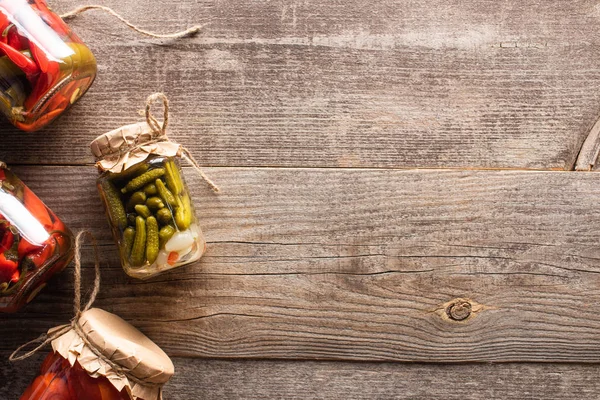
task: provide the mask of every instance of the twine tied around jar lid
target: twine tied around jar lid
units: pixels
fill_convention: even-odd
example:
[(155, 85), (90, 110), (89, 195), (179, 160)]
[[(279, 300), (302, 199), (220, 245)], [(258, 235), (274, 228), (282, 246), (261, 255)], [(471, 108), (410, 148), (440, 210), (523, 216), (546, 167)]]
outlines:
[[(74, 316), (68, 325), (58, 326), (41, 335), (37, 338), (18, 347), (8, 359), (13, 362), (28, 358), (51, 342), (53, 350), (58, 353), (72, 365), (77, 362), (94, 378), (104, 376), (120, 392), (124, 387), (133, 399), (162, 399), (162, 387), (174, 373), (173, 364), (167, 355), (155, 344), (139, 331), (117, 316), (100, 309), (92, 307), (100, 288), (100, 266), (96, 240), (90, 232), (82, 231), (77, 234), (75, 244), (74, 269)], [(94, 284), (87, 303), (82, 310), (81, 303), (81, 247), (84, 236), (89, 236), (92, 240), (95, 258), (95, 273)], [(34, 344), (38, 344), (35, 348), (21, 355), (18, 354), (25, 348)]]
[[(9, 357), (9, 361), (19, 361), (27, 358), (31, 356), (53, 340), (65, 333), (72, 328), (77, 329), (77, 322), (82, 313), (90, 309), (99, 291), (100, 283), (100, 266), (96, 240), (90, 232), (82, 231), (77, 234), (75, 242), (74, 267), (74, 316), (71, 320), (71, 323), (60, 330), (55, 332), (51, 335), (43, 334), (37, 338), (18, 347)], [(84, 235), (88, 235), (92, 240), (95, 256), (95, 274), (94, 285), (88, 301), (82, 312), (81, 303), (81, 247)], [(26, 347), (36, 343), (41, 343), (30, 351), (22, 355), (17, 354)]]
[[(147, 98), (145, 112), (146, 120), (154, 132), (158, 133), (160, 139), (169, 140), (166, 133), (166, 128), (169, 121), (169, 100), (165, 94), (159, 92), (151, 95)], [(188, 149), (180, 144), (181, 156), (188, 161), (205, 181), (213, 191), (218, 192), (220, 191), (219, 187), (204, 173), (199, 164)], [(151, 114), (150, 110), (153, 103), (159, 99), (163, 100), (163, 108), (164, 108), (163, 122), (162, 127), (156, 118)]]
[[(166, 130), (169, 122), (169, 101), (166, 95), (162, 93), (155, 93), (147, 97), (145, 111), (146, 121), (123, 126), (101, 135), (91, 142), (90, 147), (92, 153), (96, 158), (96, 166), (102, 171), (107, 171), (119, 173), (143, 161), (152, 154), (169, 157), (180, 156), (190, 163), (196, 171), (214, 192), (220, 192), (219, 188), (204, 172), (189, 150), (183, 146), (172, 141), (168, 138)], [(162, 100), (164, 111), (162, 125), (150, 111), (152, 106), (158, 100)]]

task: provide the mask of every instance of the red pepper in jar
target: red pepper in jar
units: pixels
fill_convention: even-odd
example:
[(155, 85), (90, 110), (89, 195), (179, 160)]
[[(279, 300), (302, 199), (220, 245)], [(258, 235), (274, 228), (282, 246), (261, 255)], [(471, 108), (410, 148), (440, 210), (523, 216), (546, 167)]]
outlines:
[(18, 260), (18, 256), (14, 254), (15, 236), (11, 231), (7, 223), (0, 225), (0, 235), (2, 235), (2, 239), (0, 241), (0, 283), (5, 282), (14, 282), (18, 281), (20, 275), (18, 269), (19, 265)]
[(20, 129), (30, 131), (42, 128), (61, 114), (82, 95), (86, 92), (93, 82), (96, 74), (96, 62), (94, 56), (81, 40), (70, 29), (61, 18), (50, 10), (44, 0), (0, 0), (0, 78), (0, 110)]
[(18, 262), (10, 259), (6, 258), (5, 254), (0, 254), (0, 282), (14, 282), (18, 281), (20, 274), (18, 270), (19, 264)]
[(0, 165), (0, 312), (14, 312), (31, 300), (53, 274), (62, 270), (72, 258), (72, 236), (63, 223), (43, 204), (39, 198), (8, 170)]
[(84, 311), (79, 313), (78, 322), (80, 329), (64, 326), (51, 329), (48, 334), (53, 343), (54, 351), (49, 354), (42, 364), (40, 374), (25, 391), (19, 400), (129, 400), (133, 399), (146, 400), (162, 399), (162, 386), (170, 379), (174, 372), (173, 364), (167, 355), (153, 342), (132, 326), (117, 316), (96, 308), (88, 308)]
[(42, 374), (38, 376), (26, 390), (19, 400), (79, 400), (83, 399), (88, 400), (131, 400), (130, 396), (127, 394), (126, 389), (119, 391), (104, 377), (92, 378), (77, 362), (72, 366), (63, 358), (57, 353), (50, 353), (43, 362), (41, 370)]

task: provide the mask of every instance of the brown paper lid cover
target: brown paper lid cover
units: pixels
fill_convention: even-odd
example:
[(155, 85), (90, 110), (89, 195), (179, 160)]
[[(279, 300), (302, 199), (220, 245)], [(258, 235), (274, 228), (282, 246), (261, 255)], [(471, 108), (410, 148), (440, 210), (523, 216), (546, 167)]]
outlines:
[[(119, 391), (126, 387), (133, 399), (155, 400), (161, 398), (162, 385), (170, 379), (174, 372), (174, 367), (169, 357), (152, 341), (138, 330), (118, 316), (97, 308), (93, 308), (82, 313), (79, 319), (80, 334), (72, 329), (52, 342), (52, 347), (73, 365), (77, 361), (92, 377), (105, 376)], [(62, 327), (56, 327), (51, 332)]]
[(133, 124), (126, 125), (99, 136), (90, 143), (90, 149), (97, 161), (97, 165), (101, 170), (119, 173), (138, 163), (144, 161), (148, 156), (152, 154), (171, 157), (177, 155), (180, 149), (180, 145), (169, 141), (166, 136), (159, 132), (154, 131), (147, 122), (141, 122)]

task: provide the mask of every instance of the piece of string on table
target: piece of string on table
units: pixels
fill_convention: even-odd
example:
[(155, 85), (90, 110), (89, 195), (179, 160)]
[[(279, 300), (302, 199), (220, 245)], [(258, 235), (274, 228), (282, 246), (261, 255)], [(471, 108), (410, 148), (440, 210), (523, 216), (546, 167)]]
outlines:
[[(147, 98), (145, 111), (146, 121), (153, 131), (157, 136), (154, 142), (169, 140), (167, 136), (166, 131), (169, 121), (169, 100), (165, 94), (160, 92), (152, 94)], [(181, 156), (193, 166), (196, 171), (203, 179), (213, 191), (218, 193), (220, 189), (204, 172), (189, 150), (180, 144)], [(159, 122), (152, 114), (150, 110), (152, 105), (158, 100), (162, 100), (164, 110), (162, 126)], [(144, 143), (148, 144), (149, 142)]]
[[(89, 231), (82, 231), (77, 234), (75, 241), (74, 258), (74, 316), (71, 320), (70, 324), (49, 335), (45, 333), (41, 335), (37, 338), (20, 346), (10, 355), (9, 360), (13, 362), (22, 360), (30, 357), (49, 343), (66, 333), (72, 329), (78, 329), (78, 321), (82, 313), (90, 309), (95, 300), (100, 288), (100, 264), (96, 239)], [(84, 235), (91, 239), (93, 247), (95, 260), (95, 274), (94, 285), (88, 301), (83, 309), (81, 307), (81, 249), (84, 238)], [(39, 343), (35, 348), (21, 355), (17, 354), (28, 346)]]
[(185, 30), (167, 34), (160, 34), (143, 29), (131, 23), (111, 8), (100, 5), (83, 5), (85, 6), (80, 6), (71, 11), (59, 15), (63, 19), (69, 19), (90, 10), (100, 10), (112, 15), (133, 30), (144, 35), (155, 38), (163, 38), (167, 39), (180, 38), (198, 33), (202, 29), (202, 25), (195, 25)]

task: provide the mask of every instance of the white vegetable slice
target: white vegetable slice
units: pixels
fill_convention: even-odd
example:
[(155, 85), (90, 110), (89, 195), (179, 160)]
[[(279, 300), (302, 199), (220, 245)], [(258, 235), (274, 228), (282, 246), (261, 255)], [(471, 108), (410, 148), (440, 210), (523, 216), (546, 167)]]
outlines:
[(158, 255), (156, 260), (155, 263), (159, 268), (164, 268), (168, 267), (168, 254), (166, 251), (162, 250), (161, 250)]
[(177, 232), (169, 239), (165, 245), (165, 249), (167, 252), (171, 252), (175, 251), (178, 252), (187, 248), (193, 245), (194, 241), (194, 234), (189, 230), (185, 230), (187, 231)]

